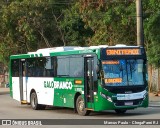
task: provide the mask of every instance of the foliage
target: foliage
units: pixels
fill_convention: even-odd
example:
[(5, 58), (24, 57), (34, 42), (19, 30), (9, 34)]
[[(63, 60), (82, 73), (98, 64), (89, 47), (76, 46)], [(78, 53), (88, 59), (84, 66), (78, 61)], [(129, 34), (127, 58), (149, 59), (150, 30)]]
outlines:
[[(40, 48), (59, 46), (66, 45), (74, 45), (85, 46), (106, 44), (111, 45), (119, 44), (136, 45), (136, 6), (134, 0), (68, 0), (11, 0), (7, 1), (0, 1), (0, 18), (1, 16), (0, 25), (0, 50), (1, 52), (0, 57), (0, 61), (1, 61), (7, 64), (11, 54), (15, 54), (26, 53), (29, 51), (34, 51)], [(160, 7), (159, 0), (150, 0), (144, 1), (142, 0), (143, 4), (144, 31), (145, 37), (145, 46), (147, 50), (148, 57), (149, 63), (150, 63), (157, 67), (160, 67), (160, 48), (159, 44), (160, 40), (160, 28), (159, 30), (160, 22), (160, 12), (159, 14)]]
[(144, 3), (145, 14), (144, 21), (144, 29), (146, 42), (148, 58), (150, 64), (154, 65), (156, 67), (160, 67), (160, 35), (159, 37), (160, 33), (160, 14), (159, 9), (160, 11), (160, 5), (158, 4), (160, 1), (160, 0), (149, 0), (149, 1)]
[(97, 0), (99, 1), (95, 2), (91, 0), (82, 0), (78, 2), (70, 9), (69, 8), (66, 12), (66, 9), (64, 15), (64, 20), (60, 22), (63, 30), (64, 28), (65, 32), (65, 36), (68, 41), (74, 44), (78, 44), (82, 45), (82, 41), (86, 45), (88, 46), (93, 45), (106, 44), (113, 45), (118, 43), (131, 44), (133, 44), (132, 45), (136, 43), (136, 33), (135, 4), (132, 2), (106, 2), (102, 0)]
[(83, 22), (81, 17), (79, 13), (79, 4), (75, 4), (71, 9), (68, 9), (64, 11), (64, 19), (60, 22), (60, 26), (64, 32), (65, 34), (65, 39), (67, 43), (67, 45), (76, 45), (85, 46), (87, 41), (88, 41), (88, 37), (89, 38), (94, 34), (92, 30), (88, 27), (85, 27), (85, 23)]
[[(29, 51), (34, 51), (40, 48), (57, 46), (58, 45), (63, 45), (62, 36), (63, 35), (58, 33), (60, 33), (60, 29), (58, 28), (57, 17), (62, 14), (59, 13), (61, 13), (61, 9), (59, 7), (59, 11), (55, 6), (59, 6), (53, 3), (57, 0), (47, 0), (43, 1), (39, 0), (14, 0), (16, 1), (12, 1), (5, 3), (3, 3), (0, 13), (1, 17), (1, 21), (0, 40), (0, 49), (1, 53), (0, 58), (1, 61), (5, 61), (7, 63), (11, 54), (15, 54), (26, 53)], [(53, 9), (56, 8), (56, 10)]]

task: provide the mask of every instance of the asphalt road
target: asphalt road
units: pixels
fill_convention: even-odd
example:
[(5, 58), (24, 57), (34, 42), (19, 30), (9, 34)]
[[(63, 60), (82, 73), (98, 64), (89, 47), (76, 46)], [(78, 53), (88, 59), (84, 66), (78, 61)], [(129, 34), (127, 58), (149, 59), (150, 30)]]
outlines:
[[(73, 109), (66, 108), (50, 107), (49, 107), (45, 110), (34, 110), (29, 106), (31, 105), (22, 105), (17, 101), (12, 99), (9, 95), (10, 94), (1, 94), (0, 97), (0, 119), (107, 119), (115, 119), (113, 120), (119, 119), (117, 120), (124, 119), (160, 119), (160, 109), (159, 107), (139, 108), (134, 110), (126, 111), (128, 112), (122, 115), (118, 115), (113, 111), (97, 112), (93, 112), (88, 116), (80, 116), (76, 113), (74, 113)], [(110, 126), (112, 125), (107, 125), (107, 128), (109, 127), (115, 128), (118, 127), (124, 127), (122, 128), (131, 127), (138, 127), (142, 128), (151, 127), (156, 127), (158, 128), (160, 125), (159, 126), (155, 125), (141, 125), (143, 126), (137, 125), (118, 125)], [(81, 125), (76, 126), (81, 128), (83, 127), (87, 128), (100, 127), (104, 127), (106, 128), (106, 126), (104, 125), (98, 126), (100, 125), (89, 125), (87, 126)], [(73, 127), (75, 128), (75, 126), (71, 125), (73, 126), (67, 125), (63, 125), (63, 127), (68, 128), (72, 128)], [(54, 127), (56, 126), (54, 125), (52, 126), (46, 126), (49, 127)], [(55, 127), (62, 127), (61, 125), (59, 125)], [(7, 128), (10, 126), (2, 126)], [(40, 127), (38, 126), (33, 126), (36, 127)], [(43, 127), (47, 127), (45, 126), (40, 126)]]

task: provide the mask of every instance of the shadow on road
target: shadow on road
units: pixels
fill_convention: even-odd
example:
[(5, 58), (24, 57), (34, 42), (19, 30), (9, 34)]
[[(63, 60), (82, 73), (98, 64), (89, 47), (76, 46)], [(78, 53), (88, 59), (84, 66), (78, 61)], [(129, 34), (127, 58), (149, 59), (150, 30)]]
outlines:
[[(33, 110), (30, 105), (21, 105), (20, 102), (17, 101), (12, 99), (9, 95), (10, 94), (2, 95), (1, 93), (0, 97), (0, 101), (3, 105), (4, 107), (1, 106), (1, 108), (5, 108), (5, 105), (10, 107), (7, 108), (12, 108), (12, 110), (19, 110), (20, 112), (22, 111), (27, 113), (29, 112), (34, 113), (38, 113), (44, 115), (42, 114), (48, 115), (46, 114), (51, 115), (58, 114), (60, 117), (60, 114), (65, 114), (68, 118), (68, 115), (72, 117), (79, 118), (78, 114), (73, 111), (75, 110), (71, 108), (59, 107), (55, 107), (47, 106), (45, 110)], [(109, 110), (101, 112), (92, 112), (90, 113), (89, 118), (137, 118), (137, 119), (143, 117), (152, 117), (154, 115), (160, 115), (159, 107), (150, 107), (148, 108), (138, 108), (133, 110), (129, 110), (124, 114), (118, 114), (113, 110)], [(84, 118), (88, 118), (88, 117), (81, 117)]]
[[(101, 112), (91, 112), (89, 116), (104, 117), (104, 118), (109, 117), (116, 117), (117, 119), (117, 116), (122, 117), (128, 117), (133, 116), (131, 117), (135, 116), (138, 117), (136, 116), (146, 115), (157, 114), (157, 112), (156, 107), (152, 108), (140, 108), (132, 110), (128, 110), (126, 113), (122, 114), (117, 114), (114, 110), (110, 110)], [(53, 112), (51, 111), (61, 114), (61, 113), (66, 114), (75, 114), (79, 115), (78, 114), (74, 112), (74, 109), (62, 107), (48, 107), (44, 110), (47, 111)], [(160, 114), (160, 110), (158, 113)]]

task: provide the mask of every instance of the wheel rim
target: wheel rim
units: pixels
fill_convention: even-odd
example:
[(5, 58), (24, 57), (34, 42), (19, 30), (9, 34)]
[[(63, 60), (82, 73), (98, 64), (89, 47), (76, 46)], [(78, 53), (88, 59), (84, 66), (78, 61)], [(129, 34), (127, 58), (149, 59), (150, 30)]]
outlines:
[(84, 101), (82, 100), (80, 100), (78, 104), (78, 107), (81, 112), (85, 111), (84, 110)]
[(33, 108), (34, 108), (36, 103), (36, 99), (34, 95), (32, 95), (32, 99), (31, 103)]

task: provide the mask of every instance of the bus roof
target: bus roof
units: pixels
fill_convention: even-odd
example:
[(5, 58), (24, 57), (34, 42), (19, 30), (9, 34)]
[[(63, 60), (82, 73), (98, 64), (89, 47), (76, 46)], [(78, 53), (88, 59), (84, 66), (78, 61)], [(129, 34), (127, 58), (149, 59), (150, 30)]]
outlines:
[(54, 47), (50, 48), (38, 49), (37, 51), (33, 52), (28, 52), (28, 54), (43, 54), (43, 56), (48, 56), (51, 54), (49, 53), (56, 52), (61, 52), (75, 50), (83, 50), (84, 48), (77, 46), (67, 46), (65, 47)]
[(137, 48), (140, 46), (127, 46), (123, 44), (118, 44), (114, 46), (103, 45), (95, 46), (86, 47), (74, 46), (68, 46), (54, 47), (50, 48), (38, 49), (37, 51), (33, 52), (28, 52), (27, 54), (11, 55), (11, 58), (26, 58), (37, 57), (50, 56), (50, 54), (54, 54), (65, 53), (71, 54), (78, 53), (76, 54), (81, 53), (90, 53), (94, 51), (92, 50), (95, 50), (103, 48), (129, 48), (133, 47), (133, 48), (137, 47)]

